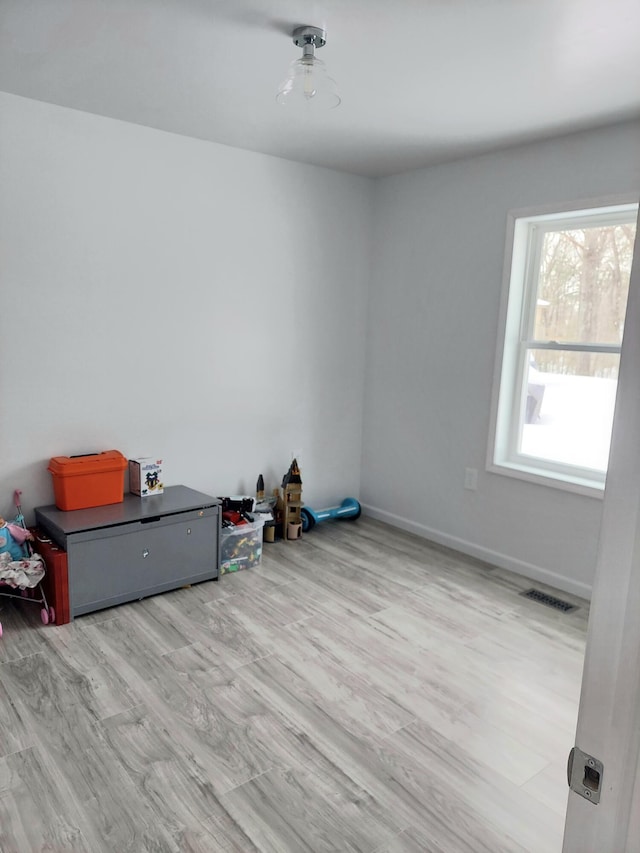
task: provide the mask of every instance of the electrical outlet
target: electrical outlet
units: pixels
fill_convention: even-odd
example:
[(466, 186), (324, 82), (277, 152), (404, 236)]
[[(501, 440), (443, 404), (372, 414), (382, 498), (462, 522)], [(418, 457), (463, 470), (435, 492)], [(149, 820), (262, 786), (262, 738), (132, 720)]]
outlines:
[(468, 490), (477, 490), (478, 470), (474, 468), (465, 468), (464, 484), (464, 488)]

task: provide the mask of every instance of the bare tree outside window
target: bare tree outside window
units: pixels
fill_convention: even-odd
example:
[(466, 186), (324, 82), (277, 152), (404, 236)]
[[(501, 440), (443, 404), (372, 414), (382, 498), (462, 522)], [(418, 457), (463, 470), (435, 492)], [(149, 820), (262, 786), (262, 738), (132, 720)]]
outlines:
[[(563, 342), (592, 342), (621, 344), (622, 339), (636, 227), (633, 223), (613, 226), (550, 232), (545, 235), (537, 295), (534, 339)], [(540, 361), (539, 368), (549, 372), (617, 378), (617, 361), (606, 354), (583, 352), (579, 354), (548, 351)]]
[[(634, 224), (626, 223), (576, 229), (546, 231), (542, 241), (532, 341), (544, 342), (548, 348), (529, 348), (528, 385), (534, 379), (544, 387), (544, 395), (533, 417), (526, 417), (521, 434), (520, 453), (595, 470), (606, 471), (608, 459), (620, 355), (636, 228)], [(614, 346), (617, 351), (594, 351), (593, 346)], [(554, 348), (555, 344), (563, 344), (563, 349)]]

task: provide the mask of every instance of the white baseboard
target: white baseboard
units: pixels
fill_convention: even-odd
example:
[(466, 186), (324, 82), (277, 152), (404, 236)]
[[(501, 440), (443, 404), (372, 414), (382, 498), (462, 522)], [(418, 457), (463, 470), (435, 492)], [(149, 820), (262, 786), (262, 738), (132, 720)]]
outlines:
[(592, 590), (590, 585), (572, 579), (527, 562), (516, 559), (509, 556), (426, 526), (370, 505), (362, 503), (362, 510), (364, 515), (407, 531), (438, 544), (499, 567), (585, 599), (590, 600)]

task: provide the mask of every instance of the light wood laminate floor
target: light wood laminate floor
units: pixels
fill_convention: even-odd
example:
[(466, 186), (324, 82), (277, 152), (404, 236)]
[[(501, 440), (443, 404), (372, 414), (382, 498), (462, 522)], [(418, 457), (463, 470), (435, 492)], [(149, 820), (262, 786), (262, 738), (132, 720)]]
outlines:
[(298, 542), (265, 544), (262, 567), (83, 617), (66, 626), (41, 626), (37, 607), (0, 600), (4, 636), (0, 641), (0, 853), (40, 851), (236, 853), (432, 853), (560, 853), (567, 792), (564, 763), (574, 738), (586, 628), (586, 603), (568, 616), (517, 595), (533, 584), (364, 517), (356, 522), (326, 522)]

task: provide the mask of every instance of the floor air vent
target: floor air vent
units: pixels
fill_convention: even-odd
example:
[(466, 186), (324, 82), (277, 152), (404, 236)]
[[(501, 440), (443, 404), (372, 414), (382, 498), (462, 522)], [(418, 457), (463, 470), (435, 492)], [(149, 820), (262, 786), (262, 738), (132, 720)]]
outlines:
[(533, 588), (519, 593), (524, 597), (535, 601), (565, 613), (568, 613), (578, 609), (577, 606)]

